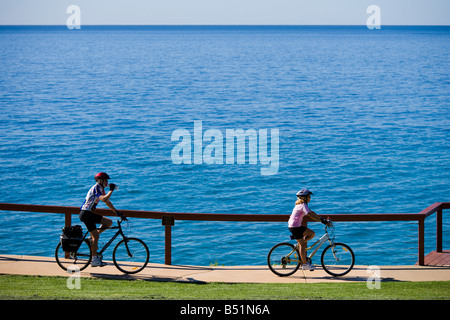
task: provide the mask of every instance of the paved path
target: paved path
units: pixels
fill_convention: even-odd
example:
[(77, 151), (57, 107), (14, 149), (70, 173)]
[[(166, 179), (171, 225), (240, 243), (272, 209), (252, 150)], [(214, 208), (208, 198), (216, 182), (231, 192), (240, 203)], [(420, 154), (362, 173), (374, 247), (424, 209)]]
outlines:
[[(81, 272), (81, 277), (91, 277), (117, 279), (138, 279), (152, 281), (202, 282), (245, 283), (308, 283), (331, 282), (360, 282), (365, 281), (374, 276), (373, 272), (368, 272), (368, 266), (357, 265), (349, 274), (342, 277), (334, 278), (325, 273), (321, 267), (317, 267), (313, 272), (300, 270), (290, 277), (279, 277), (272, 273), (267, 266), (222, 266), (212, 267), (175, 265), (169, 266), (162, 264), (151, 263), (141, 272), (135, 275), (126, 275), (122, 273), (110, 262), (106, 267), (89, 267)], [(27, 256), (17, 255), (0, 255), (0, 274), (36, 275), (51, 276), (69, 276), (69, 274), (60, 268), (53, 257)], [(407, 266), (379, 266), (379, 273), (382, 281), (450, 281), (450, 267), (438, 267), (409, 265)]]

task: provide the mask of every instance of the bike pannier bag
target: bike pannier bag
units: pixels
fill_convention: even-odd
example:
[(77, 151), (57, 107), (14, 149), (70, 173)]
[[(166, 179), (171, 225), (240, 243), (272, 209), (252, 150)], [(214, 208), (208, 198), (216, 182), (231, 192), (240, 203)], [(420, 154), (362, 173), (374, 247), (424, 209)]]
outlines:
[(61, 240), (62, 249), (67, 252), (76, 252), (80, 246), (83, 240), (83, 236), (82, 227), (79, 225), (73, 225), (75, 226), (71, 226), (65, 227), (63, 228), (63, 232), (60, 238)]

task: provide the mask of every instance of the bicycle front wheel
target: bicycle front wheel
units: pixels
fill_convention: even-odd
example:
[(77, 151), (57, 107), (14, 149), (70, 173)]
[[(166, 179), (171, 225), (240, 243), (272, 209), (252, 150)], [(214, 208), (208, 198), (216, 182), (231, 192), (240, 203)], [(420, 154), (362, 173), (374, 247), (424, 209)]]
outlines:
[(279, 276), (288, 276), (294, 274), (299, 268), (301, 264), (301, 260), (299, 252), (297, 248), (293, 245), (289, 243), (281, 243), (274, 246), (269, 252), (267, 258), (267, 262), (270, 270), (274, 273)]
[(328, 245), (324, 250), (321, 257), (321, 261), (323, 269), (329, 274), (333, 276), (342, 276), (350, 272), (354, 265), (355, 261), (355, 257), (353, 252), (349, 246), (345, 244), (341, 243), (334, 243), (334, 245)]
[(85, 269), (90, 263), (92, 258), (91, 251), (91, 246), (88, 240), (84, 239), (77, 251), (78, 252), (65, 252), (62, 248), (61, 241), (57, 246), (55, 252), (55, 258), (57, 263), (62, 269), (67, 271), (69, 269), (75, 271), (80, 271)]
[(135, 238), (127, 238), (122, 240), (118, 243), (114, 249), (112, 257), (115, 265), (119, 270), (127, 274), (132, 274), (137, 273), (141, 271), (145, 268), (148, 263), (150, 254), (147, 246), (142, 240)]

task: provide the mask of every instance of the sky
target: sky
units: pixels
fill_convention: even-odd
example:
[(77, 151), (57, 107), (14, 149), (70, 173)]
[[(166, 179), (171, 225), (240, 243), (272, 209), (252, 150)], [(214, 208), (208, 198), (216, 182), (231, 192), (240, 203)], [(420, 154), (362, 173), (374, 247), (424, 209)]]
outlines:
[(380, 9), (381, 25), (450, 25), (450, 0), (0, 0), (0, 25), (65, 25), (68, 17), (67, 8), (71, 5), (78, 5), (80, 9), (81, 25), (265, 25), (365, 25), (370, 14), (366, 9), (371, 5), (377, 5)]

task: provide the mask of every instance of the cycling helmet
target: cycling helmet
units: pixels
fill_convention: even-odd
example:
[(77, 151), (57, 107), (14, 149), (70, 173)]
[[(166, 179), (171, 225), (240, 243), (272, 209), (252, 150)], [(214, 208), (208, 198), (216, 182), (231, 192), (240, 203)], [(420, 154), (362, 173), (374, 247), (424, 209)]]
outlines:
[(310, 190), (306, 189), (300, 189), (302, 190), (298, 191), (296, 195), (298, 196), (302, 196), (313, 195), (313, 194)]
[(95, 180), (100, 179), (110, 179), (110, 178), (107, 173), (103, 172), (100, 172), (95, 175)]

